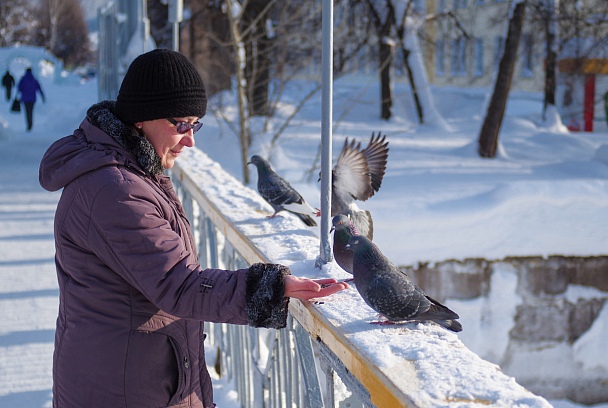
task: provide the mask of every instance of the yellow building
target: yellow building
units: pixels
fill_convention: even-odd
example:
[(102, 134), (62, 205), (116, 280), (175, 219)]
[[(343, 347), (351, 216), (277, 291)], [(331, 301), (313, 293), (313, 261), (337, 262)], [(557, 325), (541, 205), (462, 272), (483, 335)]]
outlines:
[[(512, 0), (426, 0), (425, 59), (429, 80), (435, 86), (451, 86), (467, 88), (493, 88), (508, 28)], [(608, 2), (604, 0), (561, 0), (562, 7), (560, 17), (567, 24), (552, 29), (557, 35), (555, 49), (559, 49), (558, 54), (556, 93), (556, 104), (566, 125), (572, 130), (594, 130), (593, 122), (601, 120), (603, 125), (608, 113), (604, 108), (608, 90)], [(511, 90), (529, 92), (544, 92), (547, 25), (534, 6), (534, 1), (529, 1), (521, 37)]]

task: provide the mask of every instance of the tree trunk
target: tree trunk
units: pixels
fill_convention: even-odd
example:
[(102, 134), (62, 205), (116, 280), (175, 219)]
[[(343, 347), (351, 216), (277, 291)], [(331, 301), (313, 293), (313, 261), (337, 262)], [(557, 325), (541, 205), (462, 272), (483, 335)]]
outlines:
[(248, 184), (250, 180), (249, 170), (247, 165), (249, 149), (251, 141), (248, 113), (246, 107), (246, 102), (245, 75), (244, 70), (245, 62), (241, 58), (245, 58), (244, 43), (239, 28), (240, 22), (238, 18), (235, 19), (233, 12), (234, 5), (232, 0), (226, 0), (229, 25), (232, 42), (237, 49), (235, 53), (235, 71), (237, 87), (237, 98), (239, 115), (239, 138), (241, 154), (241, 160), (244, 184)]
[(555, 38), (555, 34), (550, 26), (555, 15), (550, 14), (546, 22), (545, 33), (546, 31), (546, 48), (547, 52), (546, 57), (545, 75), (544, 94), (544, 101), (543, 114), (542, 116), (545, 121), (546, 118), (546, 112), (549, 105), (555, 106), (556, 100), (556, 74), (557, 54), (554, 48)]
[(513, 76), (519, 43), (521, 38), (522, 27), (525, 13), (525, 2), (516, 3), (510, 22), (503, 55), (501, 59), (493, 93), (479, 137), (479, 145), (478, 152), (481, 157), (487, 158), (491, 158), (495, 157), (500, 129), (504, 115)]
[(233, 49), (230, 43), (230, 31), (227, 16), (215, 2), (210, 0), (190, 1), (191, 17), (186, 40), (181, 43), (181, 51), (190, 58), (199, 71), (205, 85), (208, 97), (220, 91), (231, 89), (231, 80), (234, 69), (231, 54)]
[(393, 51), (392, 46), (384, 41), (380, 41), (380, 71), (381, 93), (381, 118), (387, 120), (391, 118), (392, 100), (391, 89), (390, 70), (393, 58)]
[(269, 52), (271, 48), (271, 40), (268, 35), (266, 28), (266, 15), (268, 12), (268, 7), (271, 0), (249, 0), (243, 14), (243, 20), (240, 27), (245, 45), (246, 57), (245, 72), (247, 87), (247, 97), (249, 104), (250, 116), (265, 116), (269, 113), (268, 104), (270, 69), (270, 63)]
[(424, 124), (424, 116), (423, 109), (418, 93), (414, 78), (413, 72), (410, 65), (409, 60), (410, 51), (402, 46), (402, 51), (404, 63), (407, 71), (408, 79), (410, 83), (415, 104), (420, 124)]

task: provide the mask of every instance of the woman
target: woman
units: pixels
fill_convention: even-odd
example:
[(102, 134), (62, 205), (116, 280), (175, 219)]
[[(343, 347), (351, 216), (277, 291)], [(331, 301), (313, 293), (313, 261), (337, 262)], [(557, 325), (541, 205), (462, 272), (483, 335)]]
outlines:
[(333, 280), (316, 281), (291, 276), (288, 267), (271, 264), (256, 264), (247, 269), (232, 271), (201, 268), (197, 260), (196, 249), (184, 211), (164, 170), (172, 168), (175, 160), (185, 148), (194, 146), (193, 134), (203, 125), (199, 122), (206, 112), (206, 95), (203, 83), (194, 66), (182, 54), (167, 50), (154, 50), (135, 59), (126, 73), (116, 101), (105, 101), (90, 107), (85, 119), (73, 135), (57, 140), (44, 155), (40, 168), (40, 182), (45, 189), (53, 191), (63, 188), (55, 218), (56, 263), (60, 292), (60, 304), (56, 332), (53, 372), (53, 407), (213, 407), (212, 385), (205, 364), (203, 321), (249, 324), (255, 327), (281, 328), (286, 325), (288, 297), (307, 299), (329, 295), (348, 287)]

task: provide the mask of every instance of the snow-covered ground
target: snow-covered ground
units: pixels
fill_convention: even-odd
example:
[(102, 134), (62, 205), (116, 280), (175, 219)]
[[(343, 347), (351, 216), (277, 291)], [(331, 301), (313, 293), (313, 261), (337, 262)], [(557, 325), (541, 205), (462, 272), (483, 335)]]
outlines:
[[(480, 159), (475, 152), (479, 129), (484, 113), (485, 90), (434, 89), (435, 102), (447, 125), (417, 125), (410, 95), (402, 81), (395, 84), (394, 117), (388, 122), (379, 120), (378, 87), (376, 76), (338, 79), (334, 89), (334, 159), (338, 154), (345, 137), (353, 137), (365, 144), (373, 131), (385, 133), (390, 144), (389, 162), (381, 190), (362, 206), (374, 215), (376, 245), (396, 264), (405, 265), (471, 257), (498, 259), (508, 256), (539, 255), (603, 255), (608, 238), (608, 133), (605, 122), (597, 120), (595, 133), (569, 133), (554, 120), (547, 125), (540, 121), (541, 95), (512, 94), (501, 132), (499, 155), (496, 159)], [(72, 78), (58, 79), (46, 65), (36, 71), (48, 100), (36, 105), (34, 131), (26, 132), (23, 114), (8, 113), (9, 103), (0, 98), (0, 309), (4, 311), (0, 328), (0, 407), (50, 407), (52, 349), (58, 296), (53, 259), (53, 214), (59, 194), (42, 191), (37, 182), (37, 164), (51, 141), (74, 131), (97, 96), (96, 81), (80, 84)], [(321, 95), (308, 102), (271, 149), (272, 131), (280, 127), (280, 119), (270, 122), (270, 131), (263, 132), (263, 123), (254, 120), (254, 145), (251, 152), (269, 156), (275, 169), (305, 196), (311, 206), (319, 206), (318, 169), (313, 170), (309, 182), (308, 173), (314, 163), (320, 138)], [(196, 141), (198, 147), (240, 180), (237, 137), (209, 111)], [(607, 347), (605, 327), (592, 327), (578, 352), (580, 356), (601, 355)], [(293, 83), (278, 108), (278, 118), (289, 116), (311, 83)], [(221, 400), (231, 386), (217, 380), (218, 407), (234, 406), (234, 399)], [(22, 61), (15, 61), (10, 68), (17, 80), (28, 62), (26, 52)], [(557, 407), (576, 406), (566, 401), (550, 401)], [(599, 367), (608, 371), (608, 361), (599, 359)], [(217, 100), (211, 100), (210, 108), (217, 108)], [(497, 305), (509, 303), (508, 299), (499, 299)], [(255, 189), (255, 171), (251, 187)]]

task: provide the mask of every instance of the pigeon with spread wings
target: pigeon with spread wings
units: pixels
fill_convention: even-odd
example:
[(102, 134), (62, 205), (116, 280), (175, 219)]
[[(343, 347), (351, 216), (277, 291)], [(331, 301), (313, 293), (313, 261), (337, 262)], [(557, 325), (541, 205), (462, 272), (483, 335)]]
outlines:
[(386, 169), (388, 154), (388, 143), (385, 136), (372, 134), (368, 146), (362, 150), (361, 143), (346, 138), (344, 145), (335, 165), (332, 170), (332, 190), (331, 217), (341, 214), (350, 216), (351, 221), (360, 234), (373, 240), (373, 220), (369, 211), (359, 209), (354, 200), (365, 201), (374, 195), (380, 188)]
[(258, 180), (257, 185), (259, 194), (273, 207), (275, 212), (269, 217), (271, 218), (281, 211), (287, 211), (295, 215), (299, 218), (308, 226), (316, 226), (317, 224), (311, 216), (318, 214), (318, 210), (313, 209), (295, 189), (272, 169), (269, 162), (258, 155), (253, 155), (248, 163), (256, 166), (258, 173)]

